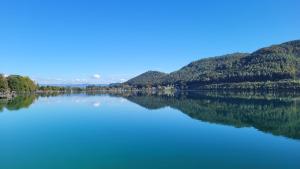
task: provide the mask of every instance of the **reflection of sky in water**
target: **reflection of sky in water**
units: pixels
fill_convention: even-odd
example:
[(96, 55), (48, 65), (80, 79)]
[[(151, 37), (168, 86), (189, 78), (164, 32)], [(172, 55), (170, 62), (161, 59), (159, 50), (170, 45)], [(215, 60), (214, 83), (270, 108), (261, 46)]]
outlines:
[[(222, 120), (228, 118), (227, 113), (220, 111), (214, 117), (213, 100), (208, 106), (206, 101), (194, 102), (190, 100), (155, 100), (143, 100), (143, 97), (125, 99), (118, 97), (101, 96), (71, 95), (69, 96), (41, 97), (27, 109), (20, 109), (15, 113), (5, 112), (0, 114), (0, 168), (17, 169), (27, 168), (32, 169), (64, 169), (68, 168), (77, 169), (116, 168), (133, 169), (137, 168), (158, 169), (170, 168), (175, 169), (218, 168), (237, 168), (250, 169), (254, 168), (291, 169), (299, 169), (300, 141), (262, 132), (252, 127), (237, 128), (232, 126), (209, 122), (209, 120), (221, 117)], [(204, 113), (203, 120), (194, 120), (187, 112), (192, 111), (190, 115), (200, 115)], [(198, 111), (194, 113), (195, 108), (204, 103)], [(246, 106), (249, 110), (258, 105)], [(223, 102), (217, 102), (216, 106), (222, 106)], [(160, 107), (164, 102), (169, 106)], [(231, 111), (239, 111), (238, 106)], [(236, 121), (233, 116), (229, 122)], [(277, 107), (269, 107), (272, 109)]]
[(93, 105), (95, 107), (99, 107), (100, 106), (100, 102), (94, 102)]
[(92, 106), (96, 108), (101, 107), (101, 105), (108, 105), (106, 106), (112, 105), (125, 104), (129, 101), (128, 100), (120, 97), (100, 96), (95, 96), (77, 95), (72, 95), (68, 96), (64, 96), (48, 97), (40, 97), (38, 101), (47, 104), (67, 104), (74, 103), (80, 105), (88, 105)]

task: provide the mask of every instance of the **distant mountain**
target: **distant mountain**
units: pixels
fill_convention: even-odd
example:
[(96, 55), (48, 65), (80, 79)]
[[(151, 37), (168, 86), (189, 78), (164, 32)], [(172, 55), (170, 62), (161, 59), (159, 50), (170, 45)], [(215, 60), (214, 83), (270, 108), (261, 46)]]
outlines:
[[(154, 86), (161, 85), (174, 85), (181, 88), (191, 89), (212, 88), (258, 88), (262, 87), (275, 88), (273, 87), (282, 88), (287, 85), (291, 86), (295, 85), (295, 80), (300, 79), (300, 40), (296, 40), (260, 49), (252, 53), (235, 53), (221, 56), (202, 59), (193, 62), (176, 71), (167, 74), (160, 72), (150, 71), (142, 74), (126, 82), (125, 84), (135, 86), (143, 86), (150, 85)], [(278, 81), (284, 81), (284, 83), (277, 84)], [(296, 84), (300, 86), (300, 80)]]
[(167, 74), (162, 72), (156, 71), (148, 71), (144, 73), (131, 79), (126, 82), (126, 84), (134, 86), (146, 86), (146, 85), (160, 82), (160, 79), (166, 76)]

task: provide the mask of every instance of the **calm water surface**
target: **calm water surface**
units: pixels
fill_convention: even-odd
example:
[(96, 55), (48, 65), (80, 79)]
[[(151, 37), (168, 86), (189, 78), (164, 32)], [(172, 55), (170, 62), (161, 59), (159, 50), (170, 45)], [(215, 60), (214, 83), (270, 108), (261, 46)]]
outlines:
[(39, 97), (33, 96), (19, 97), (10, 101), (0, 100), (0, 169), (116, 169), (178, 169), (220, 168), (263, 169), (267, 168), (282, 169), (299, 169), (300, 165), (300, 103), (297, 98), (265, 97), (244, 97), (192, 94), (168, 96), (129, 94), (120, 95), (97, 95), (75, 94), (50, 97)]

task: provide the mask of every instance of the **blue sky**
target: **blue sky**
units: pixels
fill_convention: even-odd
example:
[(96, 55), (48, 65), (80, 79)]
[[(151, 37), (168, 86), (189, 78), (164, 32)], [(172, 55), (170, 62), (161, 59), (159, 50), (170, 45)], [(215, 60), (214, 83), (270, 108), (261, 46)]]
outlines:
[(169, 72), (178, 69), (192, 61), (202, 58), (236, 52), (251, 52), (259, 48), (291, 40), (300, 39), (300, 0), (253, 0), (249, 1), (233, 0), (223, 1), (219, 0), (195, 1), (184, 0), (180, 1), (147, 0), (127, 1), (108, 0), (102, 1), (80, 0), (0, 0), (0, 72), (6, 74), (16, 74), (27, 75), (41, 83), (106, 83), (123, 81), (148, 70), (155, 70)]

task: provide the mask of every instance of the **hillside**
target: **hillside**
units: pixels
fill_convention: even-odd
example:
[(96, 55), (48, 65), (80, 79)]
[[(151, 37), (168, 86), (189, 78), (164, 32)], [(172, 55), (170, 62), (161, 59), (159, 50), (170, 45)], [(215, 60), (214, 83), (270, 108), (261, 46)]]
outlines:
[(166, 76), (167, 74), (162, 72), (156, 71), (148, 71), (144, 73), (131, 79), (126, 82), (128, 85), (137, 86), (145, 86), (149, 84), (158, 83), (161, 79), (162, 78)]
[(230, 74), (235, 74), (237, 73), (235, 67), (241, 59), (242, 58), (248, 55), (249, 54), (243, 53), (233, 53), (235, 54), (230, 54), (226, 55), (203, 59), (193, 62), (184, 67), (177, 71), (171, 73), (163, 78), (163, 83), (166, 84), (172, 83), (173, 84), (179, 83), (196, 82), (194, 81), (205, 83), (216, 81), (220, 81), (222, 79), (228, 78), (227, 76)]
[[(193, 62), (176, 71), (166, 74), (159, 72), (159, 74), (154, 74), (147, 72), (136, 77), (125, 83), (136, 87), (137, 85), (142, 86), (150, 85), (154, 86), (161, 85), (174, 85), (178, 87), (187, 89), (212, 88), (222, 88), (222, 85), (215, 85), (218, 84), (226, 84), (230, 88), (234, 88), (239, 84), (243, 85), (247, 82), (256, 82), (252, 84), (258, 85), (258, 87), (266, 86), (265, 83), (281, 81), (284, 80), (288, 85), (289, 81), (293, 80), (293, 84), (300, 84), (300, 82), (294, 82), (300, 78), (300, 40), (296, 40), (260, 49), (250, 54), (244, 53), (235, 53), (221, 56), (202, 59)], [(230, 86), (231, 82), (234, 86)], [(273, 83), (272, 86), (276, 86)]]

